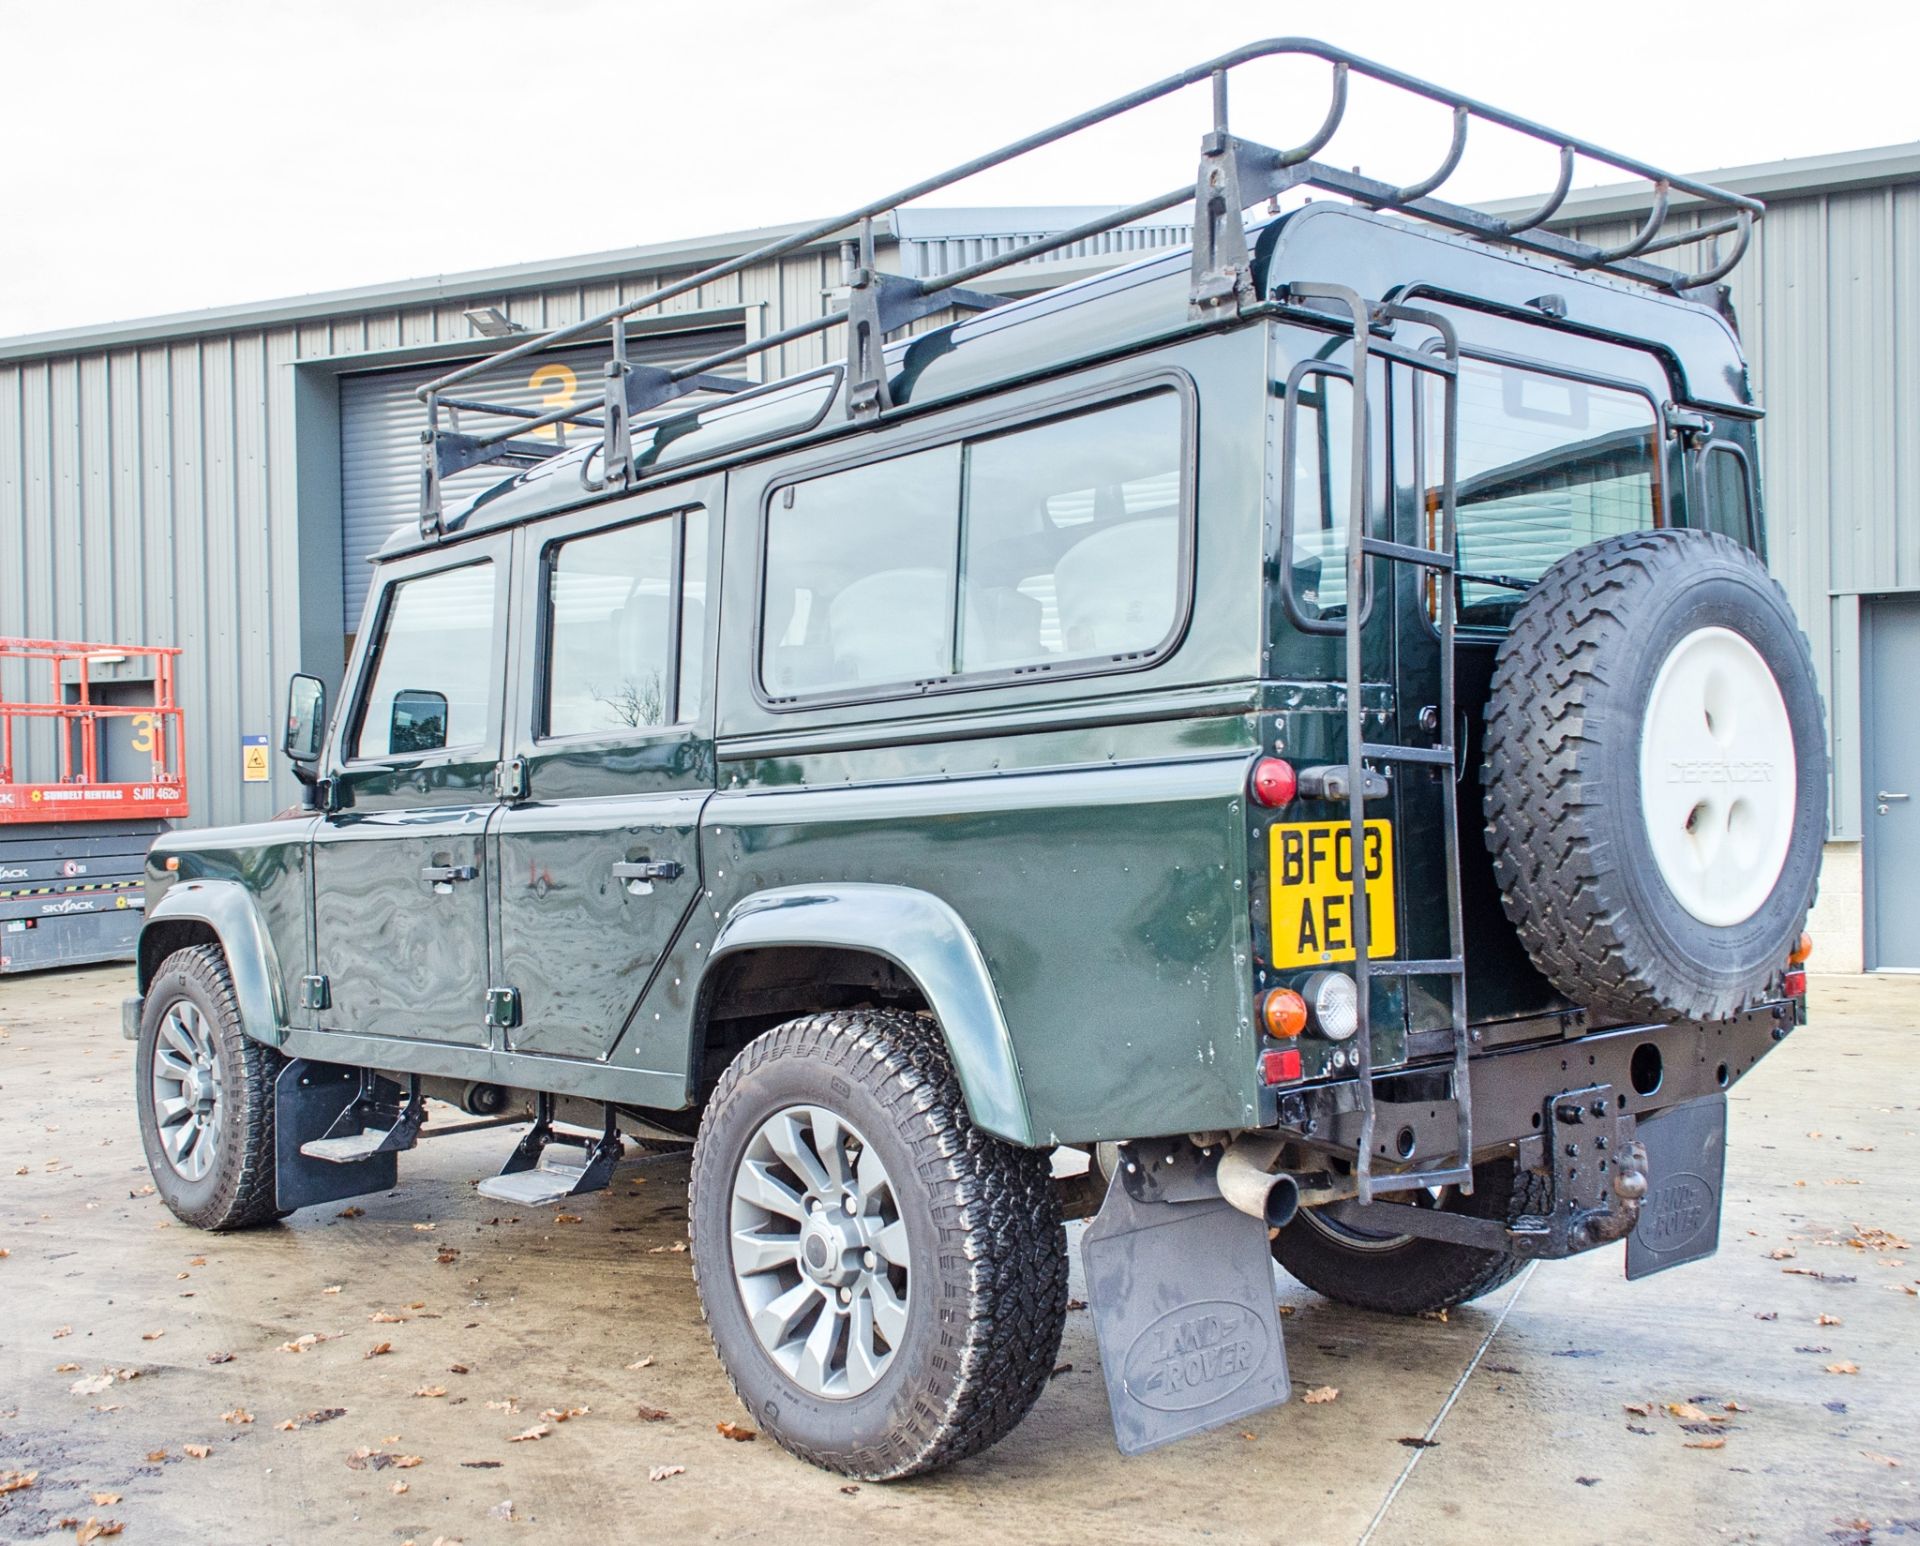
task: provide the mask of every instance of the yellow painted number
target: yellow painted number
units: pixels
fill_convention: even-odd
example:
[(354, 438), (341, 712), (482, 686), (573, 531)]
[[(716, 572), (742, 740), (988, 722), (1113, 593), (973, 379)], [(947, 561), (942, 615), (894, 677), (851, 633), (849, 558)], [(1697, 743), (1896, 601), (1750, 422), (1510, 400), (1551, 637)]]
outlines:
[[(535, 369), (528, 380), (529, 389), (536, 390), (547, 389), (540, 400), (542, 407), (549, 410), (573, 407), (578, 384), (575, 371), (569, 366), (558, 363), (546, 363)], [(544, 425), (533, 433), (549, 438), (560, 438), (560, 425)]]
[(133, 733), (130, 748), (136, 753), (144, 755), (150, 754), (156, 749), (155, 730), (155, 716), (146, 714), (141, 714), (130, 717), (130, 723)]

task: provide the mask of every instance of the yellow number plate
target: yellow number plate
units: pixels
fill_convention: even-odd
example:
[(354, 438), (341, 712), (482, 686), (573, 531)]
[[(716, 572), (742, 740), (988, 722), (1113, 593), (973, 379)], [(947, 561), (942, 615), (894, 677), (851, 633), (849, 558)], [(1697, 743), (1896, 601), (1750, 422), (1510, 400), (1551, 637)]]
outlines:
[[(1272, 941), (1272, 963), (1277, 967), (1306, 967), (1353, 960), (1351, 830), (1347, 821), (1275, 825), (1270, 838)], [(1391, 823), (1377, 819), (1364, 823), (1364, 868), (1371, 935), (1369, 958), (1391, 957), (1397, 948)]]

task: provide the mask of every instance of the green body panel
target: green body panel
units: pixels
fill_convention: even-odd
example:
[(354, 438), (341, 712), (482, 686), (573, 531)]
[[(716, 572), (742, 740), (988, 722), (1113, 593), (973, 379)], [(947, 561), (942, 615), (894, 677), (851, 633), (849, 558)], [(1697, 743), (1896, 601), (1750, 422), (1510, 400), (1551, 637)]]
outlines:
[[(1341, 280), (1369, 297), (1453, 306), (1465, 344), (1640, 384), (1660, 403), (1686, 405), (1752, 461), (1753, 413), (1736, 339), (1713, 306), (1643, 292), (1355, 212), (1314, 205), (1257, 233), (1260, 294), (1236, 320), (1194, 321), (1187, 256), (1168, 257), (942, 327), (888, 349), (894, 406), (878, 425), (849, 422), (831, 372), (669, 418), (653, 435), (637, 492), (596, 496), (581, 479), (579, 450), (517, 476), (447, 520), (441, 539), (396, 538), (383, 560), (348, 682), (364, 679), (382, 597), (391, 582), (484, 554), (504, 579), (493, 623), (494, 688), (483, 744), (390, 766), (347, 759), (351, 703), (335, 712), (325, 810), (307, 820), (164, 838), (184, 884), (155, 869), (149, 927), (192, 917), (214, 928), (245, 982), (248, 1031), (300, 1055), (679, 1110), (704, 1093), (713, 963), (795, 946), (870, 952), (910, 979), (943, 1025), (975, 1121), (1024, 1145), (1241, 1128), (1274, 1119), (1274, 1094), (1258, 1082), (1257, 996), (1304, 975), (1269, 966), (1269, 850), (1274, 824), (1344, 819), (1345, 803), (1300, 799), (1271, 812), (1249, 804), (1246, 778), (1258, 755), (1283, 755), (1299, 767), (1346, 759), (1343, 641), (1298, 625), (1285, 606), (1278, 491), (1288, 376), (1302, 361), (1351, 362), (1350, 333), (1283, 304), (1286, 280)], [(930, 683), (861, 701), (770, 699), (758, 678), (767, 507), (784, 486), (870, 458), (985, 435), (1098, 400), (1163, 388), (1179, 395), (1188, 437), (1183, 609), (1171, 648), (1043, 673)], [(546, 546), (594, 528), (699, 505), (709, 518), (698, 711), (672, 727), (561, 742), (538, 738)], [(1460, 790), (1471, 1013), (1487, 1042), (1577, 1034), (1575, 1012), (1535, 972), (1503, 917), (1479, 835), (1478, 791)], [(1361, 659), (1369, 734), (1417, 744), (1440, 665), (1417, 574), (1378, 564)], [(1438, 774), (1415, 768), (1368, 812), (1393, 821), (1400, 953), (1440, 956), (1445, 936)], [(1404, 365), (1374, 361), (1369, 380), (1371, 531), (1402, 542), (1422, 540)], [(1375, 979), (1373, 1065), (1389, 1070), (1437, 1052), (1421, 1040), (1447, 1019), (1433, 983)], [(1458, 658), (1470, 782), (1496, 635), (1466, 632)], [(1665, 520), (1704, 523), (1695, 453), (1665, 435)], [(641, 861), (678, 863), (679, 875), (634, 885), (612, 871)], [(520, 1023), (489, 1023), (486, 992), (518, 989)], [(474, 881), (440, 890), (421, 868), (472, 864)], [(299, 1008), (306, 973), (329, 978), (330, 1008)], [(1306, 1079), (1329, 1077), (1328, 1045), (1307, 1040)]]

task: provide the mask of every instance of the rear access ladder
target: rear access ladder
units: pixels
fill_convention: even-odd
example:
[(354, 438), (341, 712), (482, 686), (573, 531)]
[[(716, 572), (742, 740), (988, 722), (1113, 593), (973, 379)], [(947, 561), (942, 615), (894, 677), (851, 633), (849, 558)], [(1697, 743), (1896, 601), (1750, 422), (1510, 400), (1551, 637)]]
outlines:
[[(1345, 663), (1348, 813), (1352, 846), (1352, 915), (1355, 950), (1357, 1086), (1361, 1117), (1354, 1171), (1360, 1204), (1369, 1204), (1375, 1194), (1449, 1185), (1472, 1191), (1472, 1124), (1458, 818), (1455, 669), (1456, 586), (1454, 582), (1459, 348), (1453, 326), (1438, 313), (1394, 303), (1369, 302), (1344, 285), (1295, 283), (1288, 287), (1287, 300), (1300, 304), (1331, 303), (1353, 318), (1355, 395), (1346, 552)], [(1376, 1117), (1371, 1036), (1371, 981), (1378, 976), (1448, 978), (1451, 988), (1452, 1086), (1457, 1118), (1456, 1152), (1448, 1163), (1375, 1176), (1372, 1167)], [(1363, 861), (1367, 763), (1396, 763), (1437, 769), (1441, 788), (1449, 952), (1441, 959), (1374, 960), (1370, 954), (1371, 931)], [(1428, 747), (1364, 739), (1362, 638), (1369, 559), (1416, 565), (1438, 575), (1439, 692), (1437, 741)], [(1368, 416), (1365, 407), (1369, 357), (1381, 357), (1438, 379), (1443, 388), (1442, 464), (1434, 545), (1404, 544), (1367, 535)], [(1400, 321), (1434, 331), (1439, 350), (1411, 349), (1387, 336)]]

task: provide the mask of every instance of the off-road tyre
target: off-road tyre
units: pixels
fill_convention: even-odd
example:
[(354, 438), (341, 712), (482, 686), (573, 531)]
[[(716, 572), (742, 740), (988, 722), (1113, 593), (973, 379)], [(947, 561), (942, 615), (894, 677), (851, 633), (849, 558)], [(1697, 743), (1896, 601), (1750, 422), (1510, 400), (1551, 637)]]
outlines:
[[(1066, 1316), (1068, 1268), (1064, 1231), (1046, 1152), (1014, 1146), (980, 1132), (970, 1120), (940, 1032), (932, 1020), (908, 1012), (864, 1010), (814, 1014), (771, 1029), (745, 1048), (723, 1075), (706, 1110), (692, 1158), (689, 1211), (692, 1263), (709, 1332), (736, 1393), (762, 1429), (796, 1456), (823, 1468), (870, 1481), (897, 1480), (943, 1467), (987, 1449), (1017, 1425), (1044, 1389), (1055, 1364)], [(878, 1382), (862, 1394), (838, 1399), (815, 1396), (786, 1376), (754, 1334), (731, 1267), (730, 1213), (735, 1170), (759, 1125), (785, 1107), (803, 1103), (828, 1108), (861, 1130), (899, 1186), (899, 1212), (908, 1232), (914, 1275), (906, 1333)]]
[[(1412, 1235), (1390, 1240), (1365, 1240), (1305, 1209), (1271, 1241), (1273, 1258), (1299, 1282), (1330, 1300), (1359, 1308), (1398, 1315), (1421, 1315), (1455, 1307), (1502, 1287), (1520, 1272), (1527, 1260), (1505, 1252), (1486, 1251)], [(1550, 1178), (1518, 1170), (1510, 1157), (1483, 1162), (1474, 1169), (1475, 1191), (1468, 1197), (1449, 1190), (1441, 1204), (1448, 1212), (1509, 1223), (1523, 1213), (1545, 1214), (1551, 1206)], [(1422, 1193), (1403, 1201), (1432, 1202), (1430, 1194)]]
[[(1522, 602), (1497, 656), (1487, 712), (1484, 765), (1486, 837), (1506, 913), (1537, 969), (1574, 1002), (1620, 1020), (1725, 1019), (1773, 993), (1814, 898), (1825, 828), (1827, 762), (1821, 705), (1810, 650), (1783, 592), (1753, 552), (1718, 534), (1674, 529), (1614, 537), (1576, 550), (1550, 568)], [(1755, 912), (1724, 925), (1703, 920), (1681, 902), (1660, 871), (1642, 785), (1642, 732), (1663, 663), (1705, 630), (1727, 630), (1752, 647), (1777, 687), (1791, 735), (1797, 785), (1768, 830), (1775, 836), (1791, 821), (1782, 867)]]
[[(221, 1232), (257, 1226), (285, 1216), (276, 1205), (275, 1178), (274, 1083), (284, 1061), (276, 1051), (245, 1035), (229, 970), (222, 951), (210, 944), (175, 951), (162, 962), (145, 996), (135, 1060), (136, 1099), (140, 1136), (158, 1195), (178, 1218), (195, 1227)], [(205, 1176), (192, 1181), (177, 1171), (163, 1149), (153, 1098), (153, 1066), (157, 1041), (166, 1012), (180, 999), (190, 1000), (212, 1033), (212, 1051), (220, 1067), (222, 1098), (213, 1164)]]

